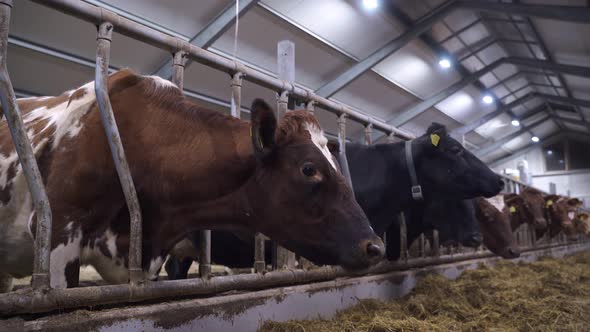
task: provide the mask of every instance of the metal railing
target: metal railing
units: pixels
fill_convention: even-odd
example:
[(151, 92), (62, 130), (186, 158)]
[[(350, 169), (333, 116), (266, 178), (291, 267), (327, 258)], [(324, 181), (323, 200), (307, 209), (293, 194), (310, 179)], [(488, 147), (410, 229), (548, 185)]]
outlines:
[[(278, 112), (287, 112), (288, 96), (303, 101), (307, 110), (314, 113), (319, 108), (337, 115), (338, 139), (341, 145), (340, 158), (344, 175), (348, 174), (345, 152), (347, 118), (365, 125), (365, 143), (370, 145), (373, 129), (387, 133), (387, 142), (393, 142), (394, 138), (413, 139), (413, 135), (351, 109), (342, 104), (319, 96), (294, 84), (251, 69), (240, 62), (222, 57), (190, 44), (186, 41), (155, 30), (105, 9), (77, 0), (31, 0), (98, 26), (96, 64), (95, 91), (103, 124), (129, 210), (131, 223), (129, 261), (129, 284), (61, 289), (49, 289), (49, 254), (51, 234), (51, 213), (43, 184), (29, 140), (25, 132), (6, 67), (8, 29), (12, 4), (11, 0), (0, 0), (0, 99), (33, 200), (37, 217), (37, 228), (35, 236), (35, 262), (32, 287), (0, 295), (0, 316), (47, 312), (54, 310), (181, 297), (216, 294), (231, 290), (250, 290), (328, 280), (339, 277), (359, 275), (336, 267), (319, 267), (308, 270), (290, 268), (280, 271), (267, 271), (264, 249), (265, 235), (255, 234), (254, 273), (215, 277), (211, 275), (211, 233), (207, 230), (200, 232), (201, 254), (199, 261), (199, 278), (184, 280), (144, 281), (141, 266), (141, 211), (109, 99), (107, 78), (112, 34), (114, 31), (170, 52), (172, 57), (172, 81), (182, 90), (185, 61), (189, 59), (230, 74), (231, 115), (239, 118), (241, 107), (241, 87), (244, 79), (277, 92)], [(444, 254), (439, 247), (438, 234), (434, 233), (430, 256), (425, 252), (424, 235), (419, 238), (419, 258), (410, 258), (408, 254), (405, 220), (401, 214), (401, 259), (397, 262), (382, 262), (362, 273), (379, 273), (494, 256), (490, 252), (481, 250), (466, 253), (461, 249)], [(544, 247), (534, 247), (534, 238), (526, 237), (530, 230), (523, 230), (518, 237), (527, 250), (540, 249)], [(520, 192), (524, 184), (507, 177), (507, 185), (510, 192)], [(551, 246), (565, 244), (563, 237), (560, 242)]]

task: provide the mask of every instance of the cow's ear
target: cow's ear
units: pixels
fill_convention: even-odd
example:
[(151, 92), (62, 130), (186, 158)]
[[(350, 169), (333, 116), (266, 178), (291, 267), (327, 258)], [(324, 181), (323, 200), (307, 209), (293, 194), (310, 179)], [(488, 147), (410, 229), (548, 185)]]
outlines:
[(569, 200), (568, 198), (567, 204), (572, 207), (574, 207), (576, 208), (581, 206), (582, 205), (582, 201), (577, 198), (570, 198)]
[(445, 126), (435, 122), (433, 122), (429, 128), (427, 130), (427, 138), (429, 142), (432, 146), (437, 147), (441, 144), (441, 141), (445, 139), (447, 135), (447, 131)]
[(274, 111), (266, 102), (261, 99), (255, 99), (252, 104), (251, 109), (251, 134), (252, 142), (255, 154), (258, 159), (261, 159), (268, 155), (273, 150), (276, 145), (275, 136), (276, 126), (277, 128), (277, 122)]
[(554, 204), (560, 197), (559, 195), (551, 194), (544, 196), (544, 198), (546, 203), (546, 207), (548, 207)]
[(508, 194), (504, 196), (504, 201), (506, 204), (517, 205), (522, 205), (524, 202), (524, 200), (520, 195), (516, 194)]

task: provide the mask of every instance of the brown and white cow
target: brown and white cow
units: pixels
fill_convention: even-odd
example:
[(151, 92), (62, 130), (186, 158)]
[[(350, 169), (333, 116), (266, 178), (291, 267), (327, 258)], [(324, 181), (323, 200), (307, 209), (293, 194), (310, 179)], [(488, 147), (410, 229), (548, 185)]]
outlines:
[(586, 212), (581, 212), (576, 214), (576, 216), (573, 221), (574, 226), (577, 233), (583, 235), (589, 236), (590, 234), (590, 214)]
[(520, 251), (516, 239), (512, 232), (510, 221), (510, 214), (509, 207), (505, 204), (503, 194), (486, 199), (481, 197), (475, 198), (475, 212), (483, 238), (483, 242), (486, 247), (495, 254), (507, 259), (520, 257)]
[[(170, 82), (156, 77), (137, 75), (127, 69), (109, 76), (109, 95), (142, 209), (143, 221), (143, 268), (147, 279), (154, 279), (170, 249), (189, 232), (201, 229), (244, 229), (260, 231), (292, 250), (319, 264), (340, 264), (346, 268), (364, 268), (380, 260), (384, 250), (382, 241), (376, 236), (326, 147), (327, 141), (316, 119), (304, 111), (289, 112), (277, 125), (273, 110), (260, 99), (252, 104), (251, 124), (218, 112), (201, 108), (183, 96), (180, 90)], [(71, 287), (77, 285), (80, 264), (93, 265), (108, 283), (123, 283), (128, 281), (127, 263), (129, 236), (129, 216), (97, 108), (93, 82), (59, 96), (21, 99), (18, 103), (45, 183), (53, 214), (50, 278), (52, 287)], [(32, 231), (36, 222), (30, 196), (5, 122), (0, 124), (0, 270), (5, 278), (31, 275), (33, 255)]]
[[(527, 187), (519, 194), (524, 200), (525, 205), (526, 203), (526, 212), (531, 215), (527, 216), (527, 221), (533, 226), (536, 231), (542, 232), (548, 228), (548, 222), (546, 218), (545, 205), (544, 193), (539, 190), (532, 187)], [(530, 223), (529, 219), (533, 219)]]
[(573, 219), (575, 219), (575, 208), (578, 201), (579, 200), (553, 194), (545, 196), (545, 206), (549, 222), (549, 237), (553, 238), (561, 232), (563, 232), (568, 238), (573, 239), (575, 235), (575, 228), (573, 224)]

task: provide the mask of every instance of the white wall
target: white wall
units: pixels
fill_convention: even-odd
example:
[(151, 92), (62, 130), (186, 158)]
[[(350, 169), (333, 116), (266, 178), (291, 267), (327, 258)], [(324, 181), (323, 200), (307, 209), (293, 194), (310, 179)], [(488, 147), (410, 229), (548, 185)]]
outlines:
[(567, 195), (569, 190), (570, 196), (579, 198), (584, 200), (586, 208), (590, 208), (590, 170), (580, 170), (565, 172), (546, 172), (544, 160), (541, 147), (539, 147), (528, 152), (517, 156), (508, 161), (493, 167), (494, 170), (500, 172), (506, 168), (517, 169), (517, 163), (521, 160), (527, 160), (529, 167), (529, 171), (532, 175), (532, 186), (540, 189), (549, 192), (549, 183), (556, 183), (557, 194)]

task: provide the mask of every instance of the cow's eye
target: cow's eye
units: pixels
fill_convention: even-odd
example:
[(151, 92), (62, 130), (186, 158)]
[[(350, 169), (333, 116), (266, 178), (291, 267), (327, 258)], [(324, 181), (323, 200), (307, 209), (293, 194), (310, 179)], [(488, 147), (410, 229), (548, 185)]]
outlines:
[(302, 168), (301, 170), (304, 175), (308, 177), (312, 177), (316, 175), (317, 171), (317, 170), (313, 164), (311, 163), (305, 163)]

